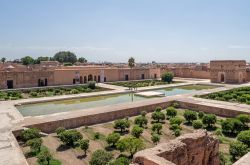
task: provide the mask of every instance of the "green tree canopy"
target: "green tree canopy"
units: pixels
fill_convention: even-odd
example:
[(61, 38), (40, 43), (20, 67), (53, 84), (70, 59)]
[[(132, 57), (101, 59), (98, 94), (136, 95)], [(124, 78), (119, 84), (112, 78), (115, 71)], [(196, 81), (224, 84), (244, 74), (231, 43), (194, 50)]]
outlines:
[(130, 126), (130, 122), (126, 119), (119, 119), (115, 121), (114, 126), (115, 129), (120, 129), (120, 132), (123, 133), (126, 129), (127, 128), (131, 127)]
[(174, 77), (173, 73), (169, 72), (165, 72), (167, 73), (163, 73), (161, 77), (162, 79), (162, 81), (170, 83), (172, 82)]
[(153, 133), (151, 137), (151, 141), (155, 144), (157, 144), (160, 140), (160, 135), (159, 135), (155, 133)]
[(79, 59), (78, 57), (78, 62), (83, 63), (87, 63), (87, 59), (83, 58), (85, 57), (80, 57)]
[(121, 151), (122, 152), (126, 151), (129, 152), (131, 157), (133, 157), (134, 154), (138, 151), (144, 148), (144, 144), (142, 139), (133, 137), (127, 136), (129, 137), (126, 137), (120, 140), (119, 141), (117, 144), (117, 149)]
[(188, 124), (192, 123), (192, 121), (197, 119), (197, 113), (194, 111), (189, 110), (185, 110), (184, 115), (185, 120), (186, 118), (187, 123), (190, 123)]
[(36, 59), (34, 61), (35, 64), (40, 64), (42, 60), (43, 61), (50, 61), (50, 57), (46, 57), (42, 56), (40, 57), (39, 57)]
[(29, 147), (30, 145), (31, 151), (36, 152), (40, 152), (41, 147), (42, 143), (42, 139), (40, 138), (33, 138), (35, 139), (28, 140), (26, 143)]
[(45, 164), (45, 163), (49, 165), (51, 160), (53, 159), (52, 155), (49, 151), (48, 149), (45, 149), (43, 150), (38, 154), (37, 159), (38, 157), (38, 162)]
[(244, 129), (244, 125), (240, 120), (232, 118), (224, 120), (223, 120), (221, 124), (222, 128), (222, 132), (225, 134), (229, 134), (233, 135), (233, 134), (237, 135), (238, 133)]
[(78, 140), (82, 139), (82, 134), (76, 130), (68, 130), (61, 132), (58, 136), (61, 141), (65, 144), (69, 146), (74, 146), (74, 145)]
[(21, 139), (26, 142), (29, 140), (36, 138), (40, 138), (40, 133), (39, 135), (40, 130), (35, 128), (31, 128), (27, 129), (21, 132)]
[(4, 56), (2, 59), (1, 57), (1, 62), (4, 63), (5, 63), (6, 59)]
[(128, 61), (128, 65), (131, 69), (132, 68), (135, 66), (135, 59), (132, 57), (130, 57)]
[(193, 128), (195, 129), (199, 129), (203, 127), (203, 125), (201, 121), (199, 120), (194, 120), (192, 123)]
[(208, 126), (207, 127), (207, 128), (211, 128), (213, 125), (214, 124), (216, 123), (217, 119), (215, 115), (213, 114), (209, 114), (205, 115), (202, 119), (202, 123)]
[(248, 123), (249, 123), (250, 119), (250, 116), (246, 114), (241, 114), (236, 117), (236, 118), (242, 122), (243, 124)]
[(245, 130), (247, 131), (243, 131), (238, 134), (237, 139), (238, 140), (245, 144), (249, 147), (250, 147), (250, 130)]
[(118, 133), (113, 133), (109, 134), (106, 138), (107, 143), (112, 146), (114, 147), (119, 140), (120, 138), (120, 134)]
[(242, 143), (243, 142), (236, 141), (232, 143), (231, 143), (229, 148), (229, 152), (233, 159), (235, 160), (241, 157), (247, 153), (248, 151), (248, 146)]
[(168, 118), (172, 118), (176, 116), (177, 114), (177, 110), (173, 107), (168, 107), (166, 110), (166, 115)]
[(21, 57), (21, 61), (23, 65), (29, 65), (34, 64), (35, 60), (31, 57), (30, 56), (26, 56), (22, 58)]
[(161, 113), (161, 109), (157, 108), (156, 109), (151, 115), (151, 117), (154, 121), (155, 119), (158, 123), (162, 120), (165, 120), (165, 115), (162, 111)]
[(118, 158), (113, 160), (108, 163), (107, 165), (129, 165), (131, 161), (127, 158), (125, 157), (120, 157)]
[(154, 125), (153, 123), (152, 130), (152, 131), (158, 133), (156, 134), (160, 134), (160, 132), (162, 128), (162, 124), (160, 123), (155, 123)]
[(99, 149), (101, 150), (96, 150), (92, 155), (91, 159), (89, 163), (91, 164), (89, 165), (107, 165), (110, 160), (112, 160), (113, 156), (112, 154), (104, 150), (103, 150)]
[(139, 127), (143, 127), (147, 125), (148, 121), (146, 117), (141, 115), (141, 116), (136, 117), (134, 121), (135, 124), (141, 126)]
[(140, 136), (143, 132), (143, 128), (142, 128), (137, 125), (135, 125), (132, 130), (131, 133), (134, 137), (139, 138)]
[(77, 58), (75, 54), (69, 51), (61, 51), (57, 53), (56, 53), (53, 58), (55, 60), (62, 63), (70, 63), (75, 64), (73, 63), (77, 62)]
[(84, 155), (86, 155), (86, 151), (88, 150), (89, 146), (89, 140), (87, 139), (79, 139), (81, 140), (77, 140), (79, 141), (77, 142), (80, 148), (84, 151)]

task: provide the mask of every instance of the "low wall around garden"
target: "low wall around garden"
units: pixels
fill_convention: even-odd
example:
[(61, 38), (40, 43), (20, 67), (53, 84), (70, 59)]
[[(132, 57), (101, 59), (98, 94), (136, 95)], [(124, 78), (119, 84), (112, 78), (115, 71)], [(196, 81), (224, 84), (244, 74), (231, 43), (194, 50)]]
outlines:
[(194, 110), (195, 111), (201, 111), (207, 113), (211, 113), (219, 116), (228, 117), (234, 117), (240, 114), (249, 114), (250, 116), (250, 109), (248, 112), (243, 110), (243, 108), (241, 109), (231, 106), (211, 104), (211, 103), (198, 102), (191, 100), (176, 100), (177, 103), (179, 103), (180, 107), (186, 109)]
[[(166, 108), (172, 104), (173, 100), (160, 99), (160, 102), (158, 99), (154, 101), (150, 100), (147, 104), (147, 102), (140, 101), (134, 104), (125, 104), (101, 107), (78, 111), (72, 112), (69, 114), (62, 114), (59, 116), (52, 115), (48, 115), (41, 117), (37, 117), (25, 118), (23, 122), (21, 123), (22, 127), (35, 128), (39, 129), (45, 133), (52, 133), (59, 127), (64, 127), (68, 129), (97, 124), (108, 122), (123, 118), (130, 116), (134, 116), (138, 115), (143, 111), (149, 112), (153, 112), (156, 107)], [(18, 136), (20, 132), (20, 129), (18, 129), (12, 132), (15, 134), (13, 135)]]
[[(34, 127), (39, 129), (45, 133), (52, 133), (59, 127), (65, 127), (66, 129), (70, 129), (79, 127), (103, 123), (130, 116), (134, 116), (138, 115), (143, 111), (150, 112), (154, 112), (155, 108), (159, 106), (165, 108), (169, 106), (174, 102), (179, 102), (180, 108), (193, 110), (196, 111), (202, 111), (208, 113), (212, 113), (219, 116), (229, 117), (233, 117), (246, 112), (242, 111), (239, 109), (233, 109), (234, 107), (227, 106), (219, 107), (212, 104), (207, 104), (196, 102), (192, 100), (170, 99), (163, 98), (159, 99), (155, 99), (143, 101), (140, 101), (128, 104), (124, 104), (100, 107), (83, 110), (77, 111), (72, 112), (65, 114), (64, 113), (55, 115), (56, 114), (36, 117), (26, 118), (24, 120), (21, 124), (22, 128), (28, 127), (29, 128)], [(20, 127), (14, 131), (14, 135), (18, 136), (20, 132)], [(250, 114), (250, 111), (247, 113)]]

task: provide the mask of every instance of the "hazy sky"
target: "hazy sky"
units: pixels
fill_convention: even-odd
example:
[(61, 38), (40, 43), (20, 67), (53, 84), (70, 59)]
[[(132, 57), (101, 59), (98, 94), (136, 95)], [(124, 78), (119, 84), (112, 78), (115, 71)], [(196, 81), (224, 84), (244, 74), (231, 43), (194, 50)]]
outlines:
[(0, 57), (6, 57), (9, 59), (19, 58), (27, 55), (35, 57), (42, 56), (53, 56), (57, 51), (64, 50), (69, 50), (91, 61), (99, 62), (103, 61), (120, 62), (126, 62), (129, 56), (134, 56), (137, 62), (149, 62), (153, 61), (160, 62), (205, 62), (215, 59), (244, 59), (250, 62), (250, 0), (0, 0)]

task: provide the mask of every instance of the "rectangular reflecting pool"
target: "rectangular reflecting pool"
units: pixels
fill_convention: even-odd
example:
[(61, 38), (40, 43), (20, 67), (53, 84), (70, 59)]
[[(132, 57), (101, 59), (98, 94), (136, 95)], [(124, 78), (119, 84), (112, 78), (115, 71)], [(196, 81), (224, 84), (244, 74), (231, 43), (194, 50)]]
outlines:
[[(112, 105), (122, 103), (126, 103), (133, 102), (141, 100), (150, 99), (150, 98), (143, 97), (135, 95), (132, 93), (127, 93), (125, 94), (114, 94), (103, 96), (97, 96), (85, 98), (74, 99), (68, 100), (64, 100), (47, 102), (32, 104), (28, 104), (24, 105), (16, 106), (17, 108), (23, 116), (36, 116), (56, 113), (73, 111), (77, 110), (81, 110), (89, 108), (99, 107), (108, 105)], [(185, 86), (169, 88), (168, 88), (153, 90), (151, 91), (155, 91), (159, 92), (164, 93), (165, 96), (171, 96), (181, 94), (185, 94), (204, 89), (210, 89), (215, 88), (215, 86), (203, 85), (189, 85)]]

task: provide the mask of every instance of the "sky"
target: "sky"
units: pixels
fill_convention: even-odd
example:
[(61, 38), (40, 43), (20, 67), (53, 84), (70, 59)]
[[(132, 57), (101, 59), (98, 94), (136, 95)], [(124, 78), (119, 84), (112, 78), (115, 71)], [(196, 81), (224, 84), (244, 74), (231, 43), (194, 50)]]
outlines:
[(242, 59), (250, 62), (250, 0), (0, 0), (0, 57), (5, 57), (8, 59), (18, 59), (25, 56), (39, 57), (40, 56), (52, 56), (59, 51), (72, 51), (79, 57), (85, 57), (88, 61), (97, 62), (127, 62), (129, 57), (134, 57), (137, 62), (208, 62), (211, 60), (225, 60)]

